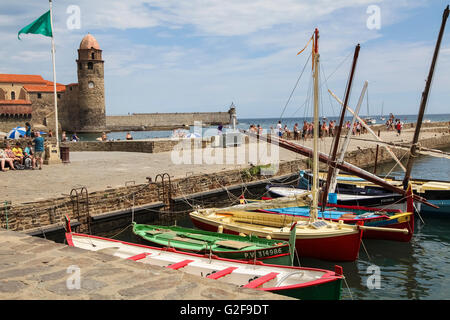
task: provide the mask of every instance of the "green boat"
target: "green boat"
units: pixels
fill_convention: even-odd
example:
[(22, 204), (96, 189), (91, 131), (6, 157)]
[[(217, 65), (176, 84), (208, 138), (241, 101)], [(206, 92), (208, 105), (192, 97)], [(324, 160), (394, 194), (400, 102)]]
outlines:
[(148, 225), (133, 223), (133, 233), (154, 245), (165, 247), (172, 247), (178, 250), (192, 253), (214, 255), (222, 258), (247, 261), (258, 260), (268, 264), (287, 265), (291, 265), (291, 258), (288, 242), (279, 240), (260, 238), (256, 236), (244, 236), (212, 232), (176, 226), (168, 226)]

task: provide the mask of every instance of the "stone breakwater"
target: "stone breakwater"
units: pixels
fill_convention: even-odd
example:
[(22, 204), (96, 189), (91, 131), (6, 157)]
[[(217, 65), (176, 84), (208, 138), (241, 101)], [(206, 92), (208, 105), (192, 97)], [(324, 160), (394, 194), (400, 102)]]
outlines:
[[(32, 237), (22, 233), (0, 229), (0, 296), (1, 300), (120, 300), (129, 299), (136, 300), (140, 299), (155, 300), (293, 300), (287, 297), (261, 291), (238, 287), (234, 285), (199, 277), (182, 272), (122, 259), (101, 253), (93, 252), (72, 247), (36, 237)], [(71, 278), (74, 268), (79, 268), (79, 287), (67, 285), (72, 283)]]

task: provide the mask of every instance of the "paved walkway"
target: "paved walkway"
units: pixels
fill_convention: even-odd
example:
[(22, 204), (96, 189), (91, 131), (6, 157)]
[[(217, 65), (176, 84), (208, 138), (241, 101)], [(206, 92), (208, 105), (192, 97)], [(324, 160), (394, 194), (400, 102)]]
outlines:
[[(104, 190), (108, 188), (124, 187), (128, 181), (133, 181), (137, 184), (147, 183), (146, 176), (154, 179), (157, 174), (168, 172), (173, 179), (195, 174), (211, 173), (238, 168), (248, 167), (250, 162), (254, 164), (267, 164), (272, 161), (255, 157), (258, 152), (255, 142), (236, 148), (212, 148), (200, 149), (202, 153), (199, 158), (189, 155), (183, 159), (181, 154), (175, 155), (171, 152), (155, 153), (107, 152), (70, 152), (70, 164), (44, 165), (42, 170), (31, 170), (0, 172), (0, 201), (9, 200), (14, 204), (30, 202), (68, 195), (73, 187), (86, 186), (89, 192)], [(412, 141), (413, 129), (404, 131), (400, 137), (394, 132), (382, 132), (381, 139), (390, 142), (402, 142), (406, 143)], [(305, 158), (304, 157), (284, 149), (276, 150), (272, 149), (274, 158), (285, 161)], [(375, 143), (357, 140), (351, 140), (348, 151), (373, 147)], [(327, 137), (319, 142), (319, 147), (322, 152), (330, 153), (332, 138)], [(215, 157), (217, 152), (231, 152), (230, 160), (223, 159), (219, 164)], [(424, 139), (442, 135), (443, 133), (423, 132), (420, 139)], [(357, 138), (373, 139), (372, 135), (366, 134)], [(312, 140), (307, 140), (304, 145), (312, 148)], [(209, 159), (211, 164), (206, 163), (205, 159)]]
[[(157, 300), (292, 300), (287, 297), (262, 291), (243, 288), (213, 280), (190, 275), (183, 272), (126, 260), (104, 254), (71, 247), (40, 238), (30, 236), (17, 232), (0, 229), (0, 300), (84, 300), (88, 299), (105, 300), (138, 300), (142, 299)], [(77, 282), (69, 277), (74, 277), (73, 271), (67, 270), (72, 266), (80, 267), (80, 284), (79, 289), (69, 289), (67, 285), (74, 287)]]

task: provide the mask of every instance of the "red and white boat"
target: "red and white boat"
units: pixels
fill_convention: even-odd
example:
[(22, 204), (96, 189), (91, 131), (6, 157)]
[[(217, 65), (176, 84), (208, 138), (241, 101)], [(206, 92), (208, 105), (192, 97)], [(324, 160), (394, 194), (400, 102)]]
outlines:
[(275, 265), (267, 265), (257, 260), (246, 262), (221, 258), (214, 256), (194, 254), (178, 251), (172, 248), (160, 248), (137, 244), (95, 236), (71, 232), (70, 226), (66, 235), (66, 239), (69, 246), (112, 255), (125, 259), (181, 271), (191, 274), (244, 287), (280, 294), (296, 298), (309, 300), (316, 299), (340, 299), (341, 295), (343, 275), (341, 266), (335, 266), (335, 272), (321, 269)]

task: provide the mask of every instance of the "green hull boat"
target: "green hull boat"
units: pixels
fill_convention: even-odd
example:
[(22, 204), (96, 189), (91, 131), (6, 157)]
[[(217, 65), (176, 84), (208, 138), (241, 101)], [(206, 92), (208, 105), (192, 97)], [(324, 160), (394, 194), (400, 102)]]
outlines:
[(247, 261), (258, 260), (268, 264), (287, 265), (291, 265), (291, 257), (289, 249), (289, 243), (285, 241), (261, 238), (254, 236), (243, 236), (219, 233), (175, 226), (164, 226), (137, 224), (133, 222), (133, 233), (154, 245), (158, 245), (164, 247), (172, 247), (178, 250), (188, 252), (200, 254), (211, 254), (223, 258)]

